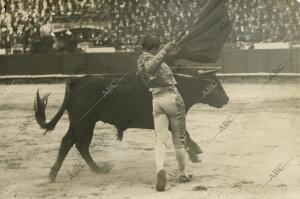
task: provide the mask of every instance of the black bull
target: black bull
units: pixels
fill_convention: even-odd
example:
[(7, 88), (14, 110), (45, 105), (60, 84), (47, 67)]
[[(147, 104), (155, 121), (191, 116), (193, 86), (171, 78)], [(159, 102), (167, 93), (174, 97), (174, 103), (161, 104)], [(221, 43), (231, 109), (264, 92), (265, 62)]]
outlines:
[[(45, 112), (49, 94), (41, 97), (37, 91), (37, 96), (34, 104), (36, 120), (40, 127), (48, 131), (53, 130), (63, 114), (67, 110), (70, 122), (68, 131), (62, 140), (57, 159), (51, 170), (49, 177), (51, 181), (55, 180), (58, 172), (63, 162), (69, 151), (74, 144), (83, 158), (94, 172), (107, 172), (111, 169), (111, 165), (103, 165), (99, 166), (95, 163), (90, 154), (89, 148), (93, 135), (94, 128), (97, 121), (102, 121), (115, 126), (118, 131), (118, 139), (121, 140), (123, 136), (123, 131), (129, 128), (133, 128), (154, 129), (152, 113), (152, 98), (151, 94), (145, 87), (139, 78), (133, 73), (129, 73), (125, 75), (116, 75), (108, 77), (93, 75), (88, 75), (81, 78), (68, 81), (66, 87), (66, 91), (63, 103), (58, 111), (51, 121), (47, 122)], [(227, 103), (229, 99), (215, 74), (216, 70), (202, 72), (194, 71), (184, 75), (175, 73), (175, 77), (178, 83), (177, 87), (184, 100), (186, 108), (186, 113), (195, 103), (203, 103), (215, 107), (220, 108)], [(192, 162), (198, 162), (197, 154), (202, 152), (199, 146), (192, 140), (187, 131), (187, 135), (188, 154)]]

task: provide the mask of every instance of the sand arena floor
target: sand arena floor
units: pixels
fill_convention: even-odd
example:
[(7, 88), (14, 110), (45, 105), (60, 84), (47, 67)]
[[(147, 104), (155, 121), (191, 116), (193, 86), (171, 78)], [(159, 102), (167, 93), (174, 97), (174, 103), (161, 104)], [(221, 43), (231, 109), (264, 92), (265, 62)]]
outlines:
[[(52, 92), (48, 102), (47, 117), (51, 118), (61, 104), (64, 94), (64, 84), (0, 85), (0, 198), (76, 198), (81, 199), (98, 198), (125, 199), (129, 198), (208, 199), (254, 199), (258, 198), (265, 199), (299, 199), (300, 192), (300, 86), (295, 84), (270, 84), (261, 89), (263, 84), (249, 84), (223, 83), (230, 100), (229, 104), (220, 110), (201, 104), (195, 105), (187, 116), (187, 125), (192, 137), (198, 142), (204, 151), (201, 157), (203, 162), (198, 164), (189, 164), (189, 169), (193, 176), (193, 181), (185, 184), (178, 184), (175, 176), (170, 174), (176, 169), (176, 164), (171, 143), (168, 151), (166, 165), (168, 176), (168, 184), (167, 191), (163, 193), (156, 193), (155, 188), (155, 170), (153, 149), (154, 137), (154, 132), (149, 130), (130, 129), (125, 132), (124, 141), (121, 143), (115, 139), (116, 129), (109, 125), (101, 122), (97, 123), (91, 148), (92, 154), (97, 163), (112, 161), (114, 165), (113, 169), (107, 174), (93, 174), (73, 146), (55, 182), (49, 184), (48, 175), (50, 169), (56, 158), (60, 141), (68, 127), (68, 119), (66, 113), (53, 132), (46, 136), (42, 136), (43, 132), (37, 125), (33, 117), (33, 101), (38, 87), (42, 93)], [(212, 139), (218, 132), (221, 124), (232, 116), (236, 118), (216, 138)], [(75, 173), (74, 177), (70, 178), (70, 174)]]

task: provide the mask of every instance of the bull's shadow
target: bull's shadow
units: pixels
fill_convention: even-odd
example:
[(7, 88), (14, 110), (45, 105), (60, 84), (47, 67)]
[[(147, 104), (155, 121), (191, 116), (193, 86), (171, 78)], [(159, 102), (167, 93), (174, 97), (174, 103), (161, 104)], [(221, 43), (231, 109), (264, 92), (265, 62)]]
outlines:
[[(59, 110), (53, 118), (47, 123), (45, 112), (48, 100), (49, 94), (41, 97), (38, 90), (34, 105), (35, 111), (35, 118), (40, 127), (48, 131), (53, 130), (63, 114), (67, 110), (70, 122), (68, 131), (62, 140), (57, 159), (50, 172), (50, 180), (54, 181), (61, 167), (63, 162), (69, 151), (74, 144), (84, 160), (85, 160), (93, 172), (100, 173), (107, 172), (111, 169), (111, 165), (104, 165), (98, 166), (93, 160), (89, 151), (89, 148), (93, 135), (94, 128), (97, 121), (101, 121), (115, 126), (118, 131), (118, 139), (122, 140), (124, 131), (128, 128), (133, 128), (154, 129), (152, 113), (152, 96), (135, 73), (130, 73), (123, 75), (112, 75), (108, 76), (94, 75), (87, 75), (81, 78), (68, 81), (66, 85), (66, 90), (64, 100)], [(220, 108), (228, 102), (228, 98), (223, 88), (215, 74), (216, 70), (204, 71), (190, 70), (184, 74), (179, 74), (175, 73), (175, 77), (178, 83), (177, 87), (184, 100), (186, 108), (186, 113), (195, 103), (203, 103), (215, 107)], [(187, 150), (189, 157), (192, 162), (199, 162), (197, 155), (202, 152), (199, 146), (192, 140), (187, 132)], [(210, 89), (213, 82), (215, 86)]]

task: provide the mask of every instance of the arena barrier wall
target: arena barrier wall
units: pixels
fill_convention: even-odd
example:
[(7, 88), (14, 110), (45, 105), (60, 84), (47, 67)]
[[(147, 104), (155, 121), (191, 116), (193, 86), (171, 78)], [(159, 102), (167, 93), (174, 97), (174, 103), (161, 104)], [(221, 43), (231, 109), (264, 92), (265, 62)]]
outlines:
[[(123, 73), (136, 70), (136, 60), (138, 56), (138, 53), (96, 53), (89, 54), (77, 53), (65, 53), (63, 54), (42, 54), (20, 55), (0, 55), (0, 75), (38, 75), (61, 74), (82, 74)], [(237, 73), (271, 73), (281, 64), (285, 65), (282, 73), (300, 73), (300, 49), (280, 49), (276, 50), (225, 50), (222, 52), (220, 60), (213, 66), (219, 66), (223, 67), (222, 73), (226, 74)], [(191, 65), (198, 66), (206, 66), (196, 63), (190, 63)]]

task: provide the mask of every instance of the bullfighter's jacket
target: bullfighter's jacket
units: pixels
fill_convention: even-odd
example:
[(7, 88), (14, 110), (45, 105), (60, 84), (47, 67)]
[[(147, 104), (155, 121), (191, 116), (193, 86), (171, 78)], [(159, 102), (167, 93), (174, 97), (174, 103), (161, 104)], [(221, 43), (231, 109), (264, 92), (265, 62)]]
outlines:
[(150, 88), (150, 91), (154, 90), (157, 88), (173, 86), (175, 86), (177, 83), (170, 68), (163, 60), (167, 53), (165, 49), (163, 47), (163, 49), (159, 51), (156, 55), (153, 55), (147, 52), (143, 52), (140, 56), (138, 60), (138, 64), (137, 75), (139, 75), (148, 88)]

